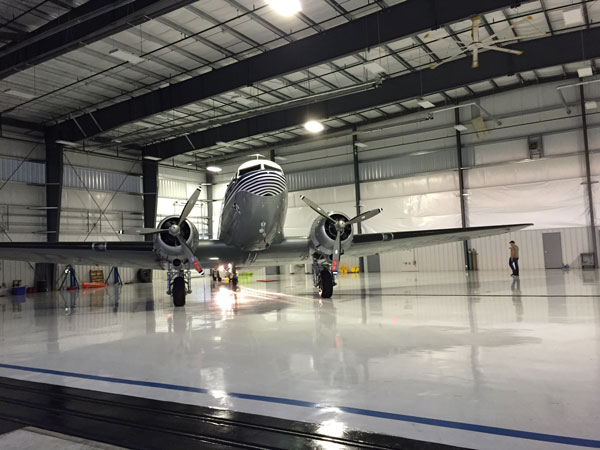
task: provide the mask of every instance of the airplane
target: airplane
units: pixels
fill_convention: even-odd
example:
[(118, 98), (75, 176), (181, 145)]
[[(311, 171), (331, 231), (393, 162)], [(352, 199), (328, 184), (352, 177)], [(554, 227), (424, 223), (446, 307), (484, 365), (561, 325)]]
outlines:
[(308, 237), (285, 237), (283, 231), (287, 211), (288, 193), (285, 174), (277, 163), (264, 159), (257, 159), (242, 163), (227, 187), (222, 208), (218, 239), (205, 240), (200, 238), (196, 227), (187, 219), (200, 195), (201, 185), (197, 188), (185, 205), (180, 216), (169, 216), (161, 220), (157, 227), (122, 230), (122, 234), (153, 235), (153, 241), (63, 242), (14, 242), (0, 243), (0, 259), (66, 264), (99, 265), (167, 270), (167, 294), (172, 295), (174, 307), (185, 306), (186, 294), (191, 293), (191, 270), (203, 273), (203, 268), (214, 268), (227, 263), (232, 265), (232, 283), (237, 285), (237, 269), (251, 266), (260, 267), (312, 263), (313, 282), (321, 298), (330, 298), (333, 293), (341, 256), (363, 256), (459, 241), (517, 231), (533, 224), (517, 224), (445, 229), (358, 234), (354, 234), (353, 225), (368, 220), (381, 213), (383, 209), (376, 209), (362, 213), (352, 218), (341, 212), (328, 212), (304, 196), (300, 197), (317, 215), (308, 231)]

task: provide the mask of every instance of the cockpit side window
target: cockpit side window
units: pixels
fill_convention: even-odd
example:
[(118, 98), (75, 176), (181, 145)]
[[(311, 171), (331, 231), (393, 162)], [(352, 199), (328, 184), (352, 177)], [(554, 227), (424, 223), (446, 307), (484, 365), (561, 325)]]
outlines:
[(254, 165), (256, 166), (252, 166), (244, 168), (239, 170), (238, 176), (242, 176), (248, 173), (256, 171), (261, 169), (261, 165)]

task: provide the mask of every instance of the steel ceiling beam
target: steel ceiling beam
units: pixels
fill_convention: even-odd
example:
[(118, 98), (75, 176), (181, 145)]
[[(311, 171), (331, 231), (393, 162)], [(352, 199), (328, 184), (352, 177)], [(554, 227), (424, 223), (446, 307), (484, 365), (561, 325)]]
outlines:
[(115, 34), (138, 24), (188, 5), (194, 0), (123, 0), (111, 2), (104, 0), (91, 0), (72, 10), (32, 32), (28, 33), (16, 43), (0, 48), (0, 79), (39, 63), (55, 58), (67, 52)]
[[(401, 3), (322, 32), (255, 56), (149, 93), (98, 110), (93, 114), (103, 130), (109, 130), (134, 121), (236, 89), (252, 85), (257, 82), (267, 80), (298, 71), (373, 47), (410, 36), (476, 15), (522, 4), (532, 0), (462, 0), (458, 3), (445, 0), (408, 0)], [(76, 141), (99, 133), (98, 127), (89, 117), (81, 116), (73, 120), (68, 120), (55, 126), (53, 131), (59, 139)], [(82, 135), (79, 124), (87, 136)]]
[(524, 57), (498, 52), (486, 52), (481, 55), (481, 65), (477, 70), (470, 69), (463, 58), (446, 64), (434, 70), (427, 69), (386, 80), (379, 88), (346, 96), (273, 112), (241, 120), (144, 147), (146, 154), (166, 159), (190, 151), (190, 143), (197, 149), (213, 146), (219, 141), (230, 142), (244, 137), (271, 132), (301, 125), (309, 119), (325, 119), (417, 97), (449, 90), (503, 76), (600, 57), (600, 28), (593, 28), (574, 32), (519, 43), (515, 46), (526, 53)]

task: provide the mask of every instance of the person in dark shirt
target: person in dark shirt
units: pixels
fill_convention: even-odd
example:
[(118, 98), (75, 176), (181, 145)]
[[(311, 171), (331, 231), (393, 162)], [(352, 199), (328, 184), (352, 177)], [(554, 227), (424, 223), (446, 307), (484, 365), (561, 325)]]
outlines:
[(518, 263), (519, 257), (519, 247), (515, 243), (515, 241), (510, 241), (510, 252), (509, 265), (512, 271), (512, 277), (519, 277), (519, 267)]

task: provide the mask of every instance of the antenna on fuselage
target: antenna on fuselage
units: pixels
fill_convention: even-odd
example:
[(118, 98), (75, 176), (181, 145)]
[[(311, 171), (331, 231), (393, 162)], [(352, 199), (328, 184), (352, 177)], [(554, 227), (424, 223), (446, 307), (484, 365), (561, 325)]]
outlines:
[(258, 154), (253, 154), (249, 156), (252, 157), (256, 157), (257, 160), (261, 158), (266, 159), (267, 159), (264, 155), (260, 154), (256, 153)]

